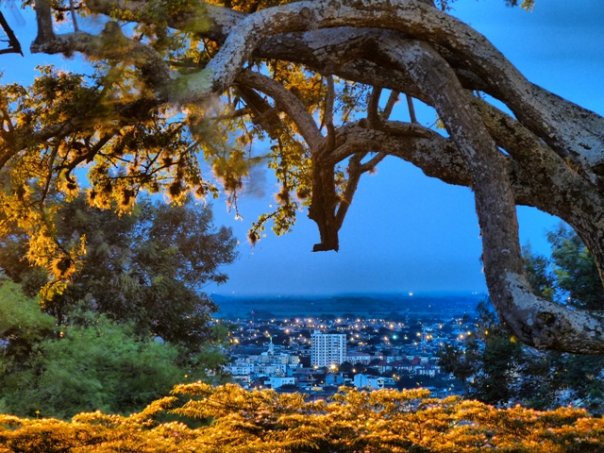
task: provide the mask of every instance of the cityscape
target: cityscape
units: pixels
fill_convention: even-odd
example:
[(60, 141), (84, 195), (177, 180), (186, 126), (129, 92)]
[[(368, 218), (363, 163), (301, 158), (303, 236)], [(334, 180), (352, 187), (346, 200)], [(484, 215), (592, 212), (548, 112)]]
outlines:
[(271, 388), (280, 392), (302, 392), (312, 399), (332, 396), (341, 385), (372, 390), (387, 388), (428, 388), (436, 397), (462, 393), (465, 385), (438, 366), (438, 352), (445, 344), (457, 344), (461, 346), (476, 327), (474, 319), (468, 315), (447, 318), (399, 316), (394, 319), (334, 316), (278, 318), (257, 317), (252, 313), (248, 318), (221, 319), (230, 329), (229, 363), (224, 369), (233, 381), (246, 388)]

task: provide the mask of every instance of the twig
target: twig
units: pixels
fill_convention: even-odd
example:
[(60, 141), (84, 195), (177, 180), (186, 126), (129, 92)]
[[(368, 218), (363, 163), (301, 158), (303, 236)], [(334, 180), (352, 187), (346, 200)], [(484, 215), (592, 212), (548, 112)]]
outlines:
[(406, 99), (410, 117), (410, 119), (413, 124), (417, 124), (418, 123), (413, 102), (413, 98), (410, 95), (406, 94)]

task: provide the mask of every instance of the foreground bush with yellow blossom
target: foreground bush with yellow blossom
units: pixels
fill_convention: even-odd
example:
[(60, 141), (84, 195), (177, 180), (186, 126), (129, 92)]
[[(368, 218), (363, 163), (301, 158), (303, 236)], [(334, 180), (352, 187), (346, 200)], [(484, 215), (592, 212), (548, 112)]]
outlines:
[(142, 411), (129, 416), (107, 415), (99, 412), (78, 414), (70, 421), (51, 419), (25, 419), (6, 415), (0, 416), (0, 452), (162, 452), (303, 452), (307, 451), (342, 452), (472, 452), (490, 449), (509, 452), (601, 452), (604, 448), (604, 419), (591, 417), (582, 409), (562, 408), (551, 411), (536, 411), (523, 408), (499, 409), (477, 402), (451, 397), (443, 399), (430, 398), (427, 390), (363, 392), (344, 388), (330, 401), (306, 401), (301, 394), (279, 394), (273, 391), (247, 391), (235, 385), (213, 386), (197, 383), (175, 386), (171, 396), (155, 401)]

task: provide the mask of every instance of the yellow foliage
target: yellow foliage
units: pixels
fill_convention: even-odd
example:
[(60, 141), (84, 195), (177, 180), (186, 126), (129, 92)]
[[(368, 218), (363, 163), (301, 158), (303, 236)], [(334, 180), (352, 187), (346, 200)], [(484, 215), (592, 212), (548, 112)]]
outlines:
[(344, 388), (330, 401), (306, 401), (301, 394), (279, 394), (273, 390), (247, 391), (236, 385), (214, 387), (201, 383), (175, 386), (172, 396), (155, 401), (142, 411), (128, 416), (107, 415), (99, 412), (76, 415), (71, 421), (48, 419), (24, 419), (0, 414), (0, 452), (25, 451), (116, 452), (121, 451), (154, 452), (158, 451), (253, 452), (331, 451), (370, 452), (399, 452), (416, 451), (449, 452), (504, 451), (553, 453), (570, 451), (591, 452), (601, 451), (604, 444), (604, 419), (590, 416), (582, 409), (562, 408), (551, 411), (536, 411), (518, 406), (508, 409), (499, 409), (474, 401), (465, 401), (455, 397), (440, 399), (430, 398), (427, 390), (386, 390), (367, 392)]

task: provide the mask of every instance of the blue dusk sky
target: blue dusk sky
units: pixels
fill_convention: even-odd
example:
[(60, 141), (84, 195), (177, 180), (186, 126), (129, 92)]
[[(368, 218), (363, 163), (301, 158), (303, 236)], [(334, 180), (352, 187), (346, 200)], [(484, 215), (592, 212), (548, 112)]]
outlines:
[[(433, 178), (426, 177), (420, 170), (400, 160), (389, 158), (380, 164), (376, 173), (363, 178), (340, 234), (340, 252), (311, 253), (312, 245), (318, 241), (318, 230), (302, 211), (292, 233), (278, 238), (270, 232), (253, 248), (246, 240), (247, 229), (259, 214), (270, 210), (276, 189), (273, 179), (254, 171), (254, 193), (240, 196), (239, 211), (244, 220), (235, 220), (234, 212), (228, 212), (221, 201), (214, 201), (215, 223), (230, 226), (240, 240), (238, 261), (224, 269), (230, 276), (229, 282), (220, 286), (208, 286), (207, 291), (226, 295), (367, 293), (372, 292), (388, 293), (442, 291), (468, 291), (487, 292), (480, 261), (481, 244), (472, 193), (469, 189), (447, 185)], [(601, 86), (604, 78), (604, 9), (599, 0), (537, 0), (533, 12), (506, 7), (503, 0), (459, 0), (454, 3), (452, 13), (482, 33), (533, 82), (600, 114), (604, 114), (604, 91)], [(530, 243), (534, 251), (545, 254), (550, 251), (544, 234), (559, 223), (559, 219), (530, 208), (519, 207), (521, 243)], [(77, 60), (65, 61), (57, 57), (31, 56), (26, 49), (26, 60), (16, 56), (0, 56), (0, 70), (5, 74), (4, 81), (17, 80), (26, 84), (32, 79), (34, 65), (50, 63), (65, 67), (77, 64)], [(33, 17), (24, 14), (20, 24), (15, 24), (10, 12), (2, 8), (27, 50), (34, 23)], [(435, 118), (432, 113), (425, 113), (420, 120), (428, 126)]]

